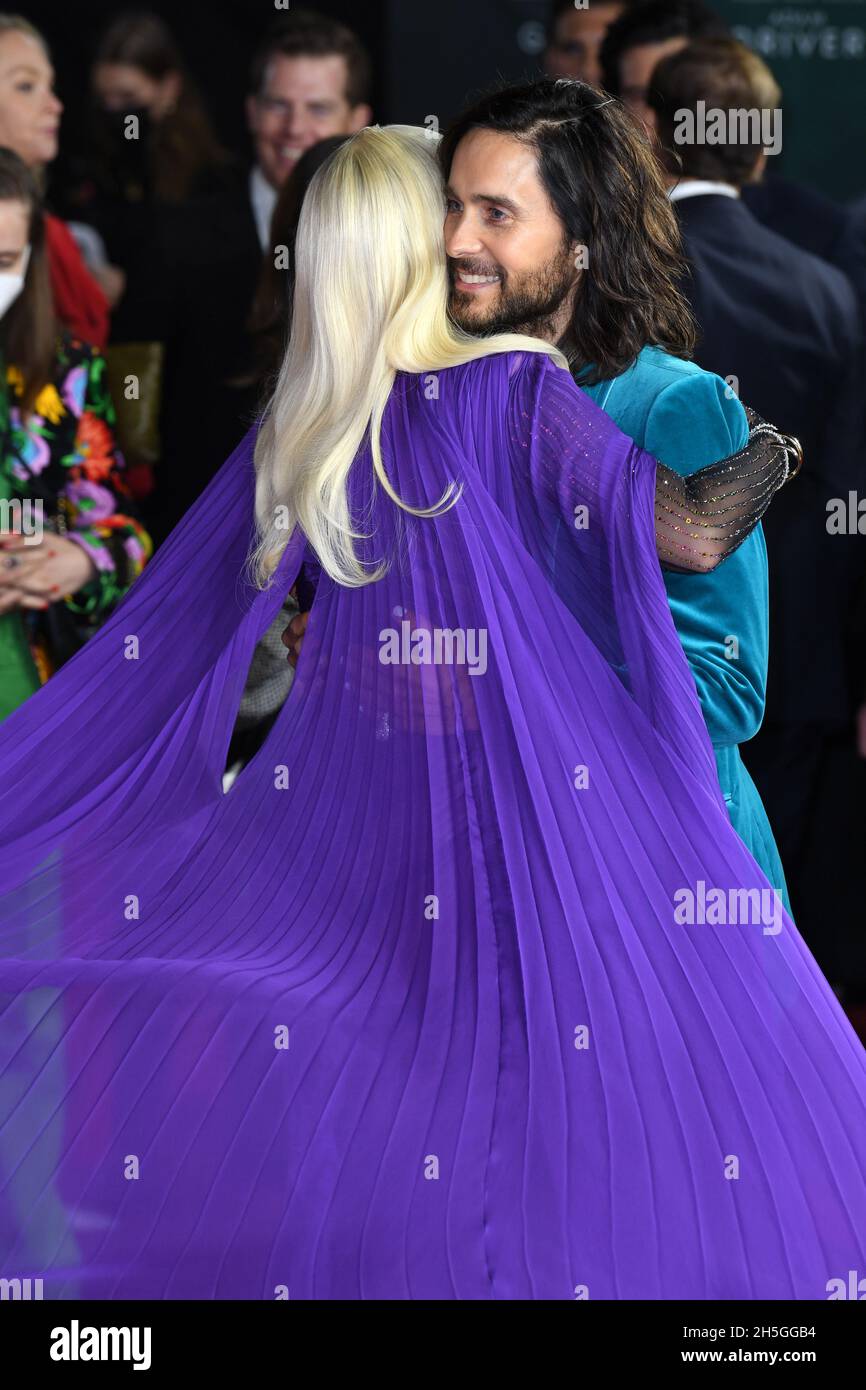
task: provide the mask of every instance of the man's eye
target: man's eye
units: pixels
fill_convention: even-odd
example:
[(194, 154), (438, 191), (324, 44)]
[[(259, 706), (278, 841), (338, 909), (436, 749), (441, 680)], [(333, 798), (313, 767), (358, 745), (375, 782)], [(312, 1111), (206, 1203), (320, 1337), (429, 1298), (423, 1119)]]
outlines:
[(20, 92), (31, 92), (35, 90), (35, 84), (31, 82), (25, 81), (16, 85), (16, 90)]
[(507, 213), (503, 210), (495, 208), (490, 208), (487, 212), (488, 217), (492, 220), (496, 222), (503, 220), (507, 220)]

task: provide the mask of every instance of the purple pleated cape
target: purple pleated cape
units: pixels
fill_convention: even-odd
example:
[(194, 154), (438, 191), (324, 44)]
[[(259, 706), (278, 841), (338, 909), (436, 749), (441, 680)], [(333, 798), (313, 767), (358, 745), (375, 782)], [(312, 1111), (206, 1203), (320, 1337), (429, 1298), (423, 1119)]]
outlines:
[(456, 481), (460, 500), (435, 520), (400, 512), (374, 480), (368, 447), (355, 460), (348, 485), (364, 558), (389, 564), (381, 581), (351, 590), (321, 575), (294, 687), (266, 741), (226, 793), (221, 785), (227, 750), (252, 653), (310, 553), (298, 533), (289, 542), (270, 590), (254, 590), (245, 574), (253, 531), (254, 431), (247, 435), (96, 637), (0, 728), (0, 1278), (42, 1277), (46, 1299), (826, 1299), (852, 1269), (866, 1276), (866, 1054), (792, 921), (729, 823), (691, 676), (668, 609), (654, 538), (655, 465), (544, 356), (505, 353), (427, 376), (398, 375), (382, 427), (386, 470), (404, 502), (429, 507)]

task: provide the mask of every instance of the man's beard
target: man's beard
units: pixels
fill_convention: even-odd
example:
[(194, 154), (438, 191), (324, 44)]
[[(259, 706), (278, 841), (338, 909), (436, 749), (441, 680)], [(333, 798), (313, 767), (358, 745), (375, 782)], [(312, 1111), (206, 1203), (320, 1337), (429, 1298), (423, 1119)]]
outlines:
[[(564, 302), (575, 282), (575, 265), (568, 245), (564, 245), (553, 260), (537, 270), (526, 272), (518, 277), (506, 276), (501, 267), (488, 265), (465, 258), (449, 259), (448, 268), (450, 286), (449, 311), (454, 322), (465, 331), (477, 336), (488, 336), (499, 333), (521, 333), (552, 341), (562, 336), (565, 328), (555, 322)], [(476, 308), (475, 296), (455, 289), (455, 274), (459, 269), (470, 275), (498, 274), (506, 277), (501, 280), (498, 295), (486, 314)]]

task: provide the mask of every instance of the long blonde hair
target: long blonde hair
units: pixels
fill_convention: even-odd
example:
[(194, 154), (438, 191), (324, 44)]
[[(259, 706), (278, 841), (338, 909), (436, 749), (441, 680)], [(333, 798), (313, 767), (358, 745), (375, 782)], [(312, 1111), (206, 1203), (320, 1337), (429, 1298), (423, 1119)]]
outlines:
[(515, 333), (476, 339), (454, 326), (447, 313), (448, 284), (443, 234), (444, 204), (442, 183), (435, 157), (437, 138), (424, 128), (398, 126), (364, 128), (340, 147), (314, 177), (306, 195), (298, 227), (292, 333), (270, 406), (258, 436), (255, 452), (257, 543), (249, 560), (255, 584), (265, 588), (296, 525), (305, 534), (325, 571), (339, 584), (355, 588), (380, 578), (386, 566), (364, 567), (352, 543), (362, 538), (350, 516), (346, 486), (348, 473), (369, 428), (374, 473), (395, 504), (416, 515), (434, 516), (457, 499), (453, 481), (433, 508), (419, 509), (402, 502), (388, 479), (381, 448), (381, 422), (397, 371), (424, 373), (464, 363), (481, 356), (515, 350), (545, 352), (565, 367), (563, 354), (549, 344)]

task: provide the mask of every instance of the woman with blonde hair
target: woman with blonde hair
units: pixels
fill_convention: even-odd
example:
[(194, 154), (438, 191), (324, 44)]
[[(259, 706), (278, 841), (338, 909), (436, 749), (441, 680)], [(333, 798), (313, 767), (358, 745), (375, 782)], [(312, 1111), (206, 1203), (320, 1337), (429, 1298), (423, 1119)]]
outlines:
[[(13, 150), (39, 179), (58, 155), (60, 119), (64, 107), (55, 93), (55, 75), (45, 39), (27, 19), (17, 14), (0, 13), (0, 146)], [(45, 213), (46, 247), (56, 316), (69, 332), (103, 351), (109, 332), (109, 307), (122, 293), (122, 280), (114, 267), (106, 267), (100, 284), (88, 270), (68, 225), (56, 216)]]
[[(442, 192), (427, 134), (398, 126), (354, 135), (314, 177), (299, 226), (292, 338), (267, 417), (234, 453), (90, 646), (0, 731), (2, 1020), (10, 1040), (0, 1077), (0, 1251), (4, 1273), (41, 1276), (51, 1297), (371, 1299), (814, 1298), (866, 1256), (866, 1055), (794, 926), (728, 820), (697, 698), (666, 600), (659, 561), (698, 573), (712, 568), (743, 539), (789, 471), (784, 443), (765, 426), (746, 456), (679, 479), (634, 445), (572, 382), (555, 349), (518, 336), (469, 339), (447, 319)], [(317, 592), (292, 694), (262, 747), (224, 795), (220, 774), (251, 652), (305, 563)], [(125, 697), (128, 713), (82, 754), (78, 730)], [(550, 543), (563, 517), (574, 539), (567, 566)], [(526, 607), (545, 613), (527, 636)]]

